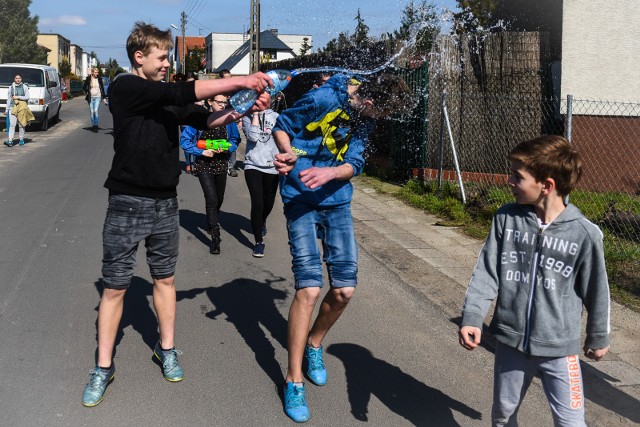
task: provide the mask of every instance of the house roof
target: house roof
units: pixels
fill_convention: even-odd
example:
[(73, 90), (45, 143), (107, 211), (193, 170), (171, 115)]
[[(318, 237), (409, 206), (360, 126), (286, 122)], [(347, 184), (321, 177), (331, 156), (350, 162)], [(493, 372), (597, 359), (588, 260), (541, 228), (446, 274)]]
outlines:
[(270, 30), (265, 30), (260, 33), (259, 43), (261, 49), (278, 50), (283, 50), (288, 51), (293, 50), (283, 42)]
[[(186, 53), (194, 49), (192, 48), (198, 47), (203, 48), (206, 46), (205, 37), (195, 36), (185, 36)], [(182, 55), (182, 36), (176, 36), (175, 50), (176, 54)]]
[[(259, 42), (261, 51), (262, 50), (292, 51), (292, 49), (278, 38), (271, 30), (265, 30), (260, 33)], [(247, 40), (221, 64), (213, 71), (218, 72), (224, 69), (232, 69), (245, 57), (250, 53), (250, 40)]]

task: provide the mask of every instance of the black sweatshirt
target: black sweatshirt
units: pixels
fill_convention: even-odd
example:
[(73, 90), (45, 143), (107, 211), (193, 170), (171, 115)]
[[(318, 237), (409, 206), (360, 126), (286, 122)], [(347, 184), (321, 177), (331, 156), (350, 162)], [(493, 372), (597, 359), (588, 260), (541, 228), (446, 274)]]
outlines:
[(109, 87), (109, 107), (113, 117), (114, 156), (110, 172), (104, 185), (111, 194), (122, 194), (162, 199), (175, 197), (180, 174), (179, 161), (179, 125), (189, 125), (198, 129), (206, 129), (208, 112), (185, 108), (196, 101), (195, 82), (179, 83), (167, 83), (148, 80), (132, 74), (120, 74)]

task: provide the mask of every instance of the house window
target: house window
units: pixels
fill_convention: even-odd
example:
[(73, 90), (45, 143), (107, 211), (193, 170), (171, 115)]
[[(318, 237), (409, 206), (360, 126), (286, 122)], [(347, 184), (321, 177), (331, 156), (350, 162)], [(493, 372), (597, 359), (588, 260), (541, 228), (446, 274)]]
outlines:
[(278, 59), (277, 56), (278, 51), (276, 50), (270, 49), (268, 50), (263, 50), (263, 57), (268, 57), (270, 61), (271, 60), (276, 60)]

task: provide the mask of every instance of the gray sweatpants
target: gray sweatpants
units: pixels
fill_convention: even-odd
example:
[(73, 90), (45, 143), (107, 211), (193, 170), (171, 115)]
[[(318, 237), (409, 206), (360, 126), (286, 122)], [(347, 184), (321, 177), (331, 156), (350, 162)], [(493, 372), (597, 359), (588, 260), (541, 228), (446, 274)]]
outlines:
[(21, 125), (18, 121), (18, 119), (15, 115), (11, 114), (11, 110), (8, 110), (7, 113), (10, 120), (10, 125), (8, 131), (8, 136), (9, 140), (13, 140), (15, 133), (15, 128), (17, 123), (19, 130), (19, 139), (22, 140), (24, 139), (25, 131), (25, 127)]
[(539, 375), (545, 392), (551, 408), (555, 426), (586, 427), (585, 418), (583, 384), (579, 359), (577, 355), (557, 358), (543, 357), (531, 357), (513, 348), (497, 342), (495, 353), (494, 378), (494, 397), (492, 411), (492, 426), (517, 426), (517, 414), (519, 407), (535, 375)]

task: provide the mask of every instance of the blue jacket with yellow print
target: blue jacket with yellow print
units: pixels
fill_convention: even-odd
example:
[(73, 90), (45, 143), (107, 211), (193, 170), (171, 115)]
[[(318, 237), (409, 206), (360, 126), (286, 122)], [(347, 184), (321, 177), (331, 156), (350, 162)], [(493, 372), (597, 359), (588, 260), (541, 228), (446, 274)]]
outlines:
[(356, 118), (350, 107), (347, 86), (351, 77), (343, 74), (336, 74), (322, 86), (307, 93), (291, 107), (281, 113), (278, 118), (274, 130), (284, 131), (290, 136), (292, 149), (299, 156), (294, 168), (287, 176), (280, 177), (280, 193), (284, 203), (297, 202), (320, 207), (332, 207), (350, 203), (353, 191), (351, 181), (330, 181), (323, 186), (312, 190), (306, 187), (299, 179), (299, 172), (314, 167), (332, 167), (348, 163), (353, 167), (354, 176), (360, 174), (364, 166), (364, 152), (369, 134), (375, 123), (372, 119)]

